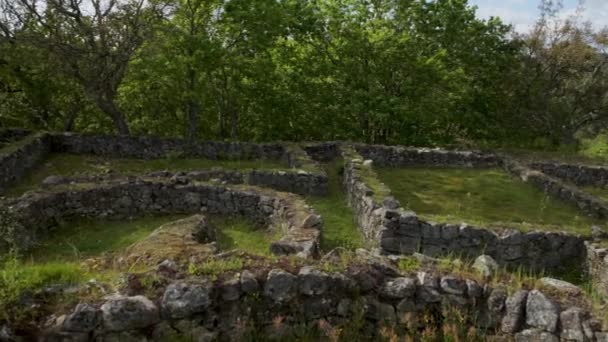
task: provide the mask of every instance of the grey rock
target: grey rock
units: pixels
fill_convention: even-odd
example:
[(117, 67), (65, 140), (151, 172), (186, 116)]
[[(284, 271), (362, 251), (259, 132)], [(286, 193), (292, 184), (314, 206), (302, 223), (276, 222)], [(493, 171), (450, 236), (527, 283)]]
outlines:
[(489, 328), (494, 328), (498, 326), (501, 322), (502, 317), (505, 309), (505, 302), (507, 298), (507, 292), (505, 288), (501, 287), (497, 287), (486, 291), (489, 292), (487, 299), (486, 305), (482, 307), (481, 316), (481, 320), (482, 326)]
[(396, 200), (393, 196), (389, 196), (383, 199), (383, 206), (388, 209), (397, 209), (401, 206), (398, 200)]
[(54, 175), (52, 175), (47, 177), (42, 181), (42, 185), (46, 187), (49, 186), (53, 186), (67, 183), (68, 179), (62, 176)]
[(347, 298), (342, 298), (338, 304), (337, 311), (338, 316), (343, 317), (350, 317), (350, 316), (352, 312), (352, 304), (353, 306), (352, 300), (351, 300)]
[(572, 307), (565, 311), (560, 314), (560, 319), (561, 331), (560, 336), (563, 340), (572, 341), (578, 341), (583, 342), (587, 340), (586, 334), (584, 330), (583, 323), (586, 317), (586, 313), (581, 309), (576, 307)]
[(166, 273), (174, 274), (178, 272), (179, 270), (178, 266), (175, 262), (175, 261), (168, 259), (166, 259), (157, 265), (156, 269), (158, 272), (168, 274)]
[(364, 308), (365, 316), (369, 319), (373, 321), (382, 322), (395, 322), (396, 320), (395, 310), (392, 305), (380, 302), (376, 299), (372, 297), (364, 297)]
[(62, 330), (72, 332), (89, 332), (93, 330), (98, 327), (101, 322), (100, 317), (101, 319), (100, 311), (95, 307), (91, 305), (87, 304), (78, 304), (72, 313), (68, 314), (65, 318), (62, 325)]
[(292, 274), (280, 269), (274, 269), (269, 272), (264, 289), (264, 295), (279, 303), (288, 301), (295, 297), (297, 289), (297, 277)]
[(515, 342), (559, 342), (559, 338), (552, 334), (542, 330), (538, 329), (528, 329), (516, 334), (515, 335)]
[(380, 289), (380, 295), (387, 298), (394, 299), (402, 299), (414, 295), (416, 291), (416, 281), (411, 278), (399, 277), (386, 281)]
[(144, 328), (155, 324), (160, 321), (159, 311), (155, 304), (145, 297), (141, 296), (128, 297), (120, 296), (116, 296), (105, 302), (101, 307), (104, 329), (107, 331), (123, 331)]
[(427, 304), (441, 302), (441, 295), (438, 290), (439, 285), (439, 281), (438, 277), (429, 273), (425, 272), (418, 272), (417, 274), (418, 286), (416, 290), (416, 298), (417, 300)]
[(193, 282), (179, 281), (173, 283), (168, 286), (163, 296), (161, 305), (163, 315), (171, 319), (181, 319), (186, 318), (195, 314), (202, 313), (210, 306), (211, 302), (210, 296), (211, 290), (211, 285), (206, 282)]
[(241, 286), (241, 290), (245, 293), (249, 293), (249, 294), (257, 292), (260, 290), (260, 286), (259, 286), (258, 282), (253, 273), (247, 270), (245, 270), (241, 272), (240, 278)]
[(499, 267), (498, 263), (489, 255), (482, 255), (477, 257), (472, 267), (485, 277), (488, 278), (490, 277), (498, 271)]
[(582, 293), (582, 289), (575, 285), (565, 281), (547, 277), (545, 277), (540, 279), (540, 283), (545, 286), (550, 287), (559, 291), (569, 293), (574, 295), (578, 295)]
[(505, 315), (502, 320), (501, 328), (502, 332), (506, 333), (511, 334), (515, 333), (521, 330), (525, 321), (526, 307), (526, 303), (528, 291), (524, 290), (519, 290), (512, 295), (508, 297), (505, 303), (506, 310)]
[(330, 280), (329, 276), (325, 273), (317, 270), (309, 266), (304, 266), (300, 271), (298, 275), (299, 290), (302, 294), (310, 296), (324, 294), (328, 289), (330, 284)]
[(440, 285), (441, 289), (446, 293), (461, 296), (465, 294), (467, 287), (466, 283), (464, 280), (454, 277), (450, 276), (446, 276), (441, 278)]
[(594, 225), (592, 227), (592, 237), (597, 240), (600, 240), (608, 238), (608, 232), (607, 232), (602, 228), (598, 226)]
[(537, 290), (532, 290), (528, 295), (526, 305), (526, 322), (529, 326), (538, 328), (551, 333), (556, 331), (559, 318), (559, 308), (557, 304), (552, 301), (541, 292)]
[(401, 315), (408, 313), (412, 313), (417, 311), (417, 307), (415, 301), (409, 298), (408, 298), (401, 300), (397, 305), (396, 309), (398, 314)]
[(323, 225), (323, 221), (321, 217), (321, 216), (314, 214), (310, 214), (304, 219), (302, 223), (302, 227), (307, 228), (314, 228), (319, 227)]
[(482, 296), (483, 294), (483, 289), (476, 281), (468, 279), (466, 279), (467, 293), (470, 298), (478, 298)]
[[(603, 330), (603, 326), (602, 322), (595, 318), (591, 317), (590, 318), (586, 320), (582, 323), (583, 329), (585, 335), (588, 340), (593, 340), (596, 332), (600, 332)], [(587, 313), (586, 316), (589, 316), (589, 313)]]
[(222, 300), (226, 301), (234, 301), (239, 299), (241, 293), (240, 282), (240, 278), (234, 278), (224, 282), (221, 291)]
[(597, 342), (608, 342), (608, 332), (599, 332), (595, 333), (595, 336), (594, 336)]

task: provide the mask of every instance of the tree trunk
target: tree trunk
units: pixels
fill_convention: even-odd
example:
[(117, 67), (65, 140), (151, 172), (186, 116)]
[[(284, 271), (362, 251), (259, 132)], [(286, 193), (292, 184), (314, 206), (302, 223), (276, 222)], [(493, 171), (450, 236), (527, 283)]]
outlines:
[(120, 135), (130, 135), (129, 128), (124, 115), (120, 109), (116, 105), (112, 99), (97, 97), (96, 101), (99, 108), (112, 119), (116, 132)]
[(194, 100), (190, 100), (188, 104), (188, 120), (187, 137), (187, 142), (192, 143), (197, 139), (198, 135), (199, 118), (200, 108), (199, 104)]
[(63, 131), (68, 132), (73, 130), (78, 111), (76, 110), (71, 110), (64, 122), (64, 124)]
[(196, 98), (195, 97), (195, 93), (197, 88), (196, 83), (196, 74), (193, 68), (190, 67), (188, 71), (188, 80), (189, 94), (187, 113), (188, 118), (187, 119), (188, 124), (187, 131), (187, 140), (190, 144), (195, 141), (198, 135), (199, 122), (200, 106)]

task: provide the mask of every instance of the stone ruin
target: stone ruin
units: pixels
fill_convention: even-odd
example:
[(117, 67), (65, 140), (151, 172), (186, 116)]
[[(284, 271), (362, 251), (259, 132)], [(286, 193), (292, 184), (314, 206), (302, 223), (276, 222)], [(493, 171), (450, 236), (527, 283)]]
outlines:
[[(550, 163), (523, 163), (507, 156), (491, 153), (398, 147), (332, 142), (299, 144), (266, 144), (215, 142), (188, 143), (179, 139), (86, 135), (67, 133), (31, 133), (21, 130), (0, 130), (0, 190), (4, 190), (54, 152), (151, 159), (170, 154), (204, 159), (284, 160), (290, 171), (262, 170), (235, 171), (216, 168), (186, 172), (159, 171), (128, 177), (117, 174), (62, 176), (49, 177), (38, 190), (2, 200), (0, 252), (15, 244), (24, 251), (34, 247), (57, 221), (77, 217), (122, 219), (150, 214), (192, 214), (189, 218), (165, 225), (126, 251), (144, 255), (157, 282), (154, 294), (146, 293), (138, 282), (150, 274), (134, 274), (117, 293), (107, 293), (101, 301), (85, 302), (48, 318), (30, 331), (17, 331), (0, 321), (0, 340), (97, 341), (171, 341), (178, 335), (200, 341), (242, 340), (254, 333), (277, 341), (294, 335), (299, 324), (318, 330), (323, 339), (330, 339), (337, 329), (359, 329), (362, 340), (377, 339), (381, 332), (417, 332), (430, 328), (442, 331), (458, 310), (465, 326), (494, 336), (523, 341), (608, 341), (607, 333), (595, 309), (579, 288), (553, 278), (543, 278), (539, 283), (512, 289), (490, 280), (498, 267), (535, 271), (560, 272), (575, 265), (590, 276), (598, 289), (608, 294), (608, 250), (591, 238), (562, 232), (535, 232), (499, 231), (469, 225), (427, 222), (413, 212), (403, 209), (384, 184), (368, 181), (376, 176), (373, 167), (436, 166), (455, 166), (471, 168), (498, 167), (549, 194), (578, 207), (584, 214), (603, 219), (608, 217), (608, 204), (579, 189), (576, 185), (606, 185), (608, 168)], [(256, 261), (213, 277), (185, 272), (182, 263), (197, 254), (197, 262), (235, 258), (234, 253), (225, 254), (214, 246), (214, 230), (207, 223), (205, 214), (241, 215), (254, 220), (260, 228), (282, 231), (282, 237), (271, 245), (271, 252), (280, 259), (260, 261), (251, 256), (238, 254), (237, 258)], [(328, 176), (317, 163), (338, 158), (344, 161), (343, 187), (368, 249), (359, 249), (345, 266), (339, 250), (323, 255), (319, 247), (325, 222), (306, 201), (303, 196), (328, 194)], [(455, 255), (490, 263), (482, 278), (438, 270), (436, 257)], [(401, 271), (399, 265), (404, 255), (413, 255), (425, 262), (420, 270)]]

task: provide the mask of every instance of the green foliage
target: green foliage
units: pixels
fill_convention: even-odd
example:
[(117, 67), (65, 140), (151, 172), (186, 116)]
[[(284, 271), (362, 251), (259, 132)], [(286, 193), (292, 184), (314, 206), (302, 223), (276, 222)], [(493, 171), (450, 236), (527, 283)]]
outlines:
[(512, 228), (523, 230), (539, 229), (550, 230), (563, 230), (587, 236), (591, 233), (590, 229), (593, 224), (606, 225), (600, 220), (594, 220), (579, 213), (577, 208), (549, 197), (541, 191), (530, 185), (514, 179), (502, 171), (491, 169), (485, 170), (449, 168), (388, 168), (379, 170), (381, 179), (385, 180), (401, 203), (423, 217), (438, 222), (446, 222), (477, 224), (485, 227)]
[(592, 158), (608, 159), (608, 133), (602, 133), (591, 139), (582, 139), (581, 144), (582, 142), (581, 153), (583, 155)]

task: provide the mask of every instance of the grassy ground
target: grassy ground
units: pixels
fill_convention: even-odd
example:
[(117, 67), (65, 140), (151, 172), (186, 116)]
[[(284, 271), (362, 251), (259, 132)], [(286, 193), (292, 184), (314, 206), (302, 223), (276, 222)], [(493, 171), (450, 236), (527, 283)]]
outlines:
[(221, 167), (227, 169), (251, 169), (255, 168), (274, 169), (283, 169), (287, 168), (280, 161), (262, 160), (219, 160), (197, 159), (173, 159), (169, 158), (148, 160), (120, 158), (107, 158), (83, 155), (59, 154), (53, 154), (41, 165), (27, 174), (20, 182), (6, 191), (5, 196), (18, 196), (27, 191), (37, 188), (46, 177), (53, 175), (61, 175), (68, 176), (83, 173), (102, 173), (111, 170), (124, 174), (140, 174), (157, 170), (186, 171), (216, 167)]
[[(164, 224), (183, 218), (183, 215), (170, 215), (166, 216), (153, 216), (124, 221), (108, 221), (80, 220), (66, 223), (52, 232), (48, 238), (44, 240), (38, 248), (27, 255), (26, 259), (34, 263), (51, 262), (59, 261), (64, 262), (78, 261), (85, 258), (98, 256), (104, 253), (117, 252), (146, 237), (153, 231)], [(245, 218), (239, 217), (210, 216), (210, 221), (217, 228), (218, 236), (218, 243), (221, 249), (237, 249), (255, 254), (269, 255), (270, 243), (281, 237), (274, 233), (268, 233), (264, 228), (256, 229), (254, 224)]]
[(329, 192), (327, 196), (321, 197), (311, 197), (307, 198), (307, 202), (324, 218), (324, 225), (321, 246), (323, 250), (328, 251), (336, 247), (357, 248), (364, 247), (363, 238), (358, 229), (354, 219), (354, 215), (352, 209), (348, 206), (346, 197), (342, 187), (342, 178), (340, 172), (343, 162), (342, 160), (337, 160), (323, 166), (329, 177)]
[(608, 188), (604, 187), (594, 186), (585, 186), (580, 189), (604, 201), (608, 202)]
[(210, 218), (210, 222), (217, 228), (217, 241), (221, 250), (229, 250), (236, 249), (253, 254), (270, 256), (270, 244), (281, 238), (281, 231), (274, 232), (266, 230), (266, 227), (256, 228), (254, 223), (242, 217), (234, 217), (218, 216)]
[(169, 216), (153, 216), (129, 220), (113, 221), (79, 220), (65, 223), (54, 231), (33, 251), (26, 257), (34, 262), (67, 261), (77, 261), (85, 258), (98, 256), (107, 252), (117, 252), (150, 234), (155, 229), (166, 223), (180, 219), (184, 216), (171, 215)]
[(502, 171), (494, 169), (422, 168), (381, 168), (378, 172), (382, 180), (388, 185), (404, 207), (408, 207), (423, 217), (437, 222), (464, 222), (497, 228), (514, 228), (526, 231), (531, 229), (552, 230), (562, 230), (589, 236), (591, 224), (605, 225), (604, 222), (593, 220), (585, 216), (572, 206), (549, 197), (534, 187), (514, 179)]

